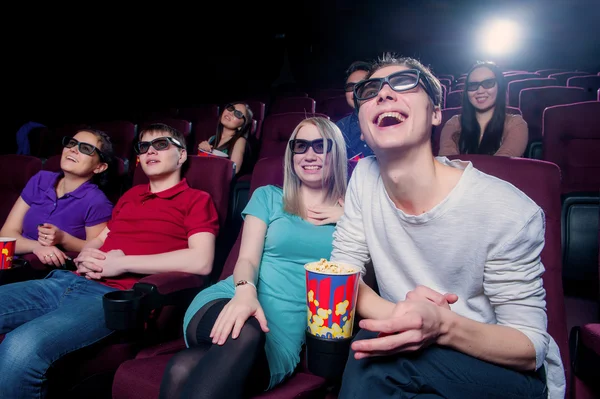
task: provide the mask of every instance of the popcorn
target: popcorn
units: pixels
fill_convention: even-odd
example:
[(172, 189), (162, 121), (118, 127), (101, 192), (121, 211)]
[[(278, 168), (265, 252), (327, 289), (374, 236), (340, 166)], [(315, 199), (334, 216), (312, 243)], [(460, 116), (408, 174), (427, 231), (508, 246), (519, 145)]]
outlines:
[(310, 271), (315, 272), (331, 274), (351, 274), (359, 271), (355, 268), (350, 266), (342, 265), (330, 262), (325, 259), (321, 259), (320, 261), (311, 263), (306, 265), (306, 269)]

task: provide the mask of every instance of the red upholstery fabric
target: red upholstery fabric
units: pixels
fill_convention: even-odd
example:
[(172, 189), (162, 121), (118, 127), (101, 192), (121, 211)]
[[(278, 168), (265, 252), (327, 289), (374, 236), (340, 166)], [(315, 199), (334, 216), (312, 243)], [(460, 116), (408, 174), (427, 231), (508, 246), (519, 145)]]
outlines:
[(205, 104), (196, 106), (181, 108), (178, 112), (178, 118), (185, 120), (190, 121), (192, 125), (192, 131), (187, 141), (188, 147), (188, 153), (193, 155), (197, 153), (197, 145), (202, 141), (209, 140), (207, 139), (216, 134), (216, 129), (218, 124), (220, 107), (215, 104)]
[(266, 117), (263, 125), (262, 138), (262, 144), (258, 159), (269, 157), (284, 155), (287, 143), (292, 133), (298, 124), (303, 120), (309, 117), (316, 116), (324, 117), (329, 119), (329, 116), (322, 114), (313, 114), (302, 112), (287, 112), (289, 113), (272, 114)]
[(521, 109), (522, 115), (528, 125), (530, 142), (538, 141), (542, 141), (542, 119), (545, 108), (555, 105), (568, 104), (585, 101), (586, 98), (584, 90), (580, 88), (570, 88), (558, 86), (543, 87), (523, 89), (520, 93), (519, 102), (519, 108)]
[(332, 121), (336, 122), (339, 120), (352, 113), (354, 109), (349, 106), (344, 95), (341, 96), (328, 98), (323, 100), (317, 104), (317, 112), (328, 115)]
[(541, 78), (532, 78), (530, 79), (514, 80), (508, 83), (507, 88), (507, 105), (514, 107), (519, 107), (519, 95), (521, 91), (526, 88), (537, 87), (557, 86), (557, 82), (555, 79)]
[(279, 97), (274, 100), (271, 106), (269, 112), (270, 115), (282, 113), (292, 112), (315, 113), (315, 109), (316, 103), (314, 99), (307, 97)]
[(266, 108), (265, 103), (259, 100), (244, 100), (250, 107), (253, 113), (253, 118), (256, 122), (256, 128), (255, 133), (253, 133), (257, 140), (260, 139), (261, 135), (263, 122), (265, 118)]
[(560, 167), (562, 174), (562, 193), (589, 191), (597, 193), (600, 187), (600, 102), (596, 101), (586, 102), (548, 107), (543, 114), (543, 159), (556, 164)]
[(509, 182), (525, 193), (544, 210), (546, 218), (545, 245), (540, 257), (546, 270), (543, 278), (546, 294), (548, 321), (548, 332), (555, 340), (559, 347), (567, 378), (567, 392), (569, 392), (570, 365), (567, 329), (562, 279), (561, 226), (560, 171), (557, 165), (543, 161), (520, 158), (514, 158), (477, 155), (461, 155), (450, 158), (472, 161), (475, 167), (485, 173), (492, 175)]
[(20, 195), (23, 189), (31, 177), (41, 170), (42, 166), (42, 161), (38, 158), (32, 156), (8, 154), (9, 155), (0, 155), (0, 169), (3, 173), (0, 173), (0, 223), (3, 225), (13, 206)]
[(584, 325), (581, 330), (581, 340), (583, 345), (591, 350), (600, 356), (600, 323), (593, 323)]

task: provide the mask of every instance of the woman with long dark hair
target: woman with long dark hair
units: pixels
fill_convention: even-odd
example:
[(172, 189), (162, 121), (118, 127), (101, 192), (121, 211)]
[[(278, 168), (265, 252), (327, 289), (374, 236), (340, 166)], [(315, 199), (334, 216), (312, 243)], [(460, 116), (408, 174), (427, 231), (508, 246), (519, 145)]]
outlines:
[(217, 150), (223, 153), (236, 164), (236, 175), (241, 171), (245, 157), (247, 148), (248, 138), (252, 127), (253, 113), (248, 104), (241, 102), (234, 102), (226, 105), (219, 119), (216, 135), (212, 136), (206, 141), (201, 142), (198, 146), (198, 150), (210, 153)]
[(461, 115), (457, 115), (451, 118), (444, 126), (441, 133), (439, 155), (444, 156), (462, 154), (478, 154), (520, 157), (524, 155), (528, 140), (528, 131), (527, 124), (521, 115), (506, 114), (506, 85), (503, 78), (503, 74), (493, 62), (479, 62), (468, 71), (463, 97)]

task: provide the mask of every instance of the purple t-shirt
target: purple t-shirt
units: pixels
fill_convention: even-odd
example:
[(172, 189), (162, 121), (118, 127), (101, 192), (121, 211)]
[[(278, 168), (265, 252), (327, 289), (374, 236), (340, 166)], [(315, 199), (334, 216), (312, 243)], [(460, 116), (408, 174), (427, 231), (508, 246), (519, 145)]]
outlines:
[(23, 220), (23, 237), (34, 240), (38, 240), (38, 225), (44, 223), (52, 224), (75, 237), (85, 240), (86, 236), (85, 227), (90, 227), (110, 220), (113, 206), (98, 186), (88, 181), (76, 189), (60, 198), (56, 194), (56, 183), (61, 176), (59, 172), (41, 171), (30, 179), (20, 196), (30, 207)]

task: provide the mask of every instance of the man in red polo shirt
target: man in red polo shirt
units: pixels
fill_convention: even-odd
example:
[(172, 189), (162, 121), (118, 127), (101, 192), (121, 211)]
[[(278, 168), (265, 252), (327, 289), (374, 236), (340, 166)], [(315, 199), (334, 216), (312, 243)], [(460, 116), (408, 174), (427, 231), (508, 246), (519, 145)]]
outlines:
[(126, 192), (119, 201), (113, 211), (113, 217), (103, 232), (94, 240), (90, 241), (75, 260), (80, 274), (115, 288), (129, 289), (144, 275), (173, 271), (180, 271), (204, 275), (210, 273), (212, 267), (215, 239), (218, 228), (217, 212), (209, 195), (202, 191), (190, 188), (180, 174), (180, 168), (187, 156), (184, 146), (184, 137), (166, 125), (152, 125), (140, 134), (140, 140), (136, 145), (136, 151), (139, 155), (140, 164), (150, 181), (149, 185), (138, 185)]
[(34, 280), (0, 286), (0, 334), (7, 334), (0, 345), (0, 398), (38, 398), (47, 396), (46, 374), (49, 367), (62, 356), (103, 339), (113, 332), (105, 327), (102, 298), (105, 293), (119, 289), (129, 289), (144, 275), (175, 271), (206, 275), (211, 272), (216, 238), (219, 226), (217, 212), (209, 194), (189, 187), (185, 179), (181, 177), (181, 168), (187, 158), (184, 136), (165, 124), (153, 124), (142, 131), (135, 148), (139, 156), (141, 167), (149, 179), (149, 184), (136, 186), (124, 194), (114, 208), (112, 218), (100, 236), (87, 244), (76, 259), (77, 273), (56, 269), (43, 280)]

